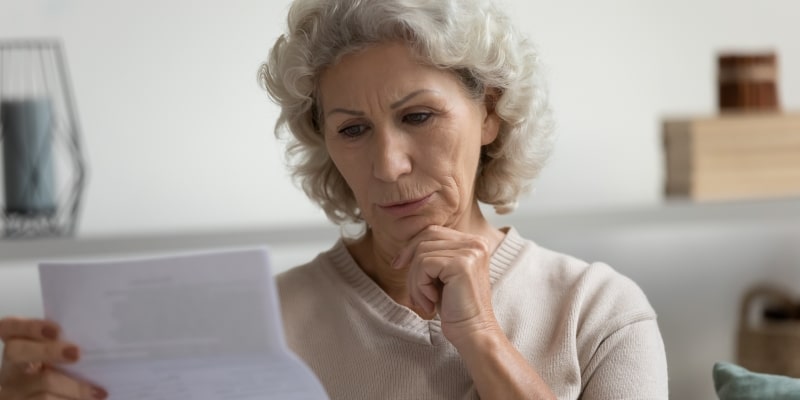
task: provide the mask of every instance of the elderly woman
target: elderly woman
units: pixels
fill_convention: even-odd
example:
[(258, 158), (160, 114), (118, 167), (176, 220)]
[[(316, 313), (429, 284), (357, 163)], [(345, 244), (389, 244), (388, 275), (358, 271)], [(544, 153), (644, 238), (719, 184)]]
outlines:
[(456, 398), (667, 399), (665, 355), (654, 312), (637, 286), (605, 265), (588, 263), (541, 248), (509, 228), (496, 229), (483, 216), (478, 202), (493, 205), (499, 213), (510, 211), (547, 156), (550, 127), (545, 96), (535, 79), (539, 72), (534, 50), (495, 7), (483, 1), (296, 0), (289, 13), (287, 33), (278, 40), (260, 74), (273, 99), (283, 108), (277, 128), (289, 128), (291, 168), (307, 194), (336, 222), (364, 222), (365, 232), (357, 238), (344, 239), (312, 261), (278, 277), (289, 345), (312, 367), (334, 399)]
[[(277, 131), (288, 133), (290, 168), (306, 193), (322, 207), (333, 222), (364, 224), (360, 236), (345, 238), (307, 264), (278, 277), (285, 327), (290, 346), (315, 371), (331, 397), (338, 399), (552, 399), (667, 399), (665, 353), (653, 310), (637, 285), (602, 263), (591, 264), (543, 248), (521, 237), (513, 227), (495, 228), (484, 217), (478, 202), (493, 205), (497, 213), (509, 212), (541, 168), (548, 153), (551, 128), (545, 94), (538, 82), (537, 53), (493, 4), (475, 0), (295, 0), (289, 12), (287, 33), (278, 39), (260, 73), (261, 80), (282, 110)], [(25, 361), (65, 362), (75, 358), (75, 347), (56, 339), (55, 326), (44, 321), (18, 320), (3, 324), (2, 338), (26, 337), (27, 353), (17, 350), (12, 363), (6, 355), (0, 385), (24, 378), (64, 398), (87, 398), (94, 388), (59, 375), (51, 380), (18, 371)], [(0, 392), (0, 400), (28, 398), (10, 390)]]

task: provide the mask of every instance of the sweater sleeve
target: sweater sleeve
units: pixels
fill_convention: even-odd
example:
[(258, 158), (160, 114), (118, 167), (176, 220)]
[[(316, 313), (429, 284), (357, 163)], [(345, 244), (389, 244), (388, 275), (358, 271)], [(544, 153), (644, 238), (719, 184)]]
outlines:
[(585, 383), (580, 399), (585, 400), (600, 400), (609, 399), (620, 400), (667, 399), (667, 366), (663, 342), (656, 322), (653, 318), (632, 323), (619, 329), (603, 340), (583, 373)]
[(580, 309), (577, 328), (578, 355), (581, 367), (581, 400), (667, 399), (667, 369), (664, 345), (657, 323), (656, 314), (641, 289), (630, 279), (620, 274), (604, 263), (594, 263), (585, 269), (574, 290), (576, 306)]

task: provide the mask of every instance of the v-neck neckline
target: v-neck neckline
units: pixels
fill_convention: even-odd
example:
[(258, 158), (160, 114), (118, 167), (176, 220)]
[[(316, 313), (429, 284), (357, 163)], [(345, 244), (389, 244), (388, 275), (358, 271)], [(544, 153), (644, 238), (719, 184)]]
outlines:
[[(441, 329), (441, 322), (438, 314), (429, 320), (424, 319), (412, 310), (396, 302), (376, 283), (362, 270), (348, 250), (342, 238), (327, 252), (335, 274), (349, 289), (347, 293), (352, 303), (363, 309), (375, 322), (384, 326), (393, 334), (403, 339), (418, 343), (436, 346), (447, 343)], [(510, 227), (500, 244), (490, 258), (489, 279), (492, 286), (508, 271), (524, 246), (524, 240), (513, 227)]]

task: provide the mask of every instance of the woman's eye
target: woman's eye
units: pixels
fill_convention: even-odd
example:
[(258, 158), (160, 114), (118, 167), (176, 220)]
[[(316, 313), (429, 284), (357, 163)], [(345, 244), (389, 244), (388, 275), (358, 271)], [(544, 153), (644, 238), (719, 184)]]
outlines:
[(339, 131), (340, 134), (346, 137), (351, 138), (356, 137), (362, 134), (365, 130), (365, 126), (361, 125), (352, 125), (344, 128)]
[(427, 113), (413, 113), (407, 114), (403, 116), (403, 121), (407, 123), (414, 124), (421, 124), (428, 120), (431, 116), (431, 113), (425, 112)]

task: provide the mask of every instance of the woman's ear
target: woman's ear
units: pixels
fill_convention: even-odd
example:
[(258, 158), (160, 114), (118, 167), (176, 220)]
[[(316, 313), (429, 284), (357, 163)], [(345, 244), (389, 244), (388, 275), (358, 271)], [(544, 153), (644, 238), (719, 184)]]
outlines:
[(487, 145), (493, 142), (497, 137), (501, 123), (501, 120), (495, 111), (495, 107), (502, 94), (500, 90), (495, 88), (487, 88), (484, 98), (484, 105), (486, 112), (483, 123), (481, 145)]

